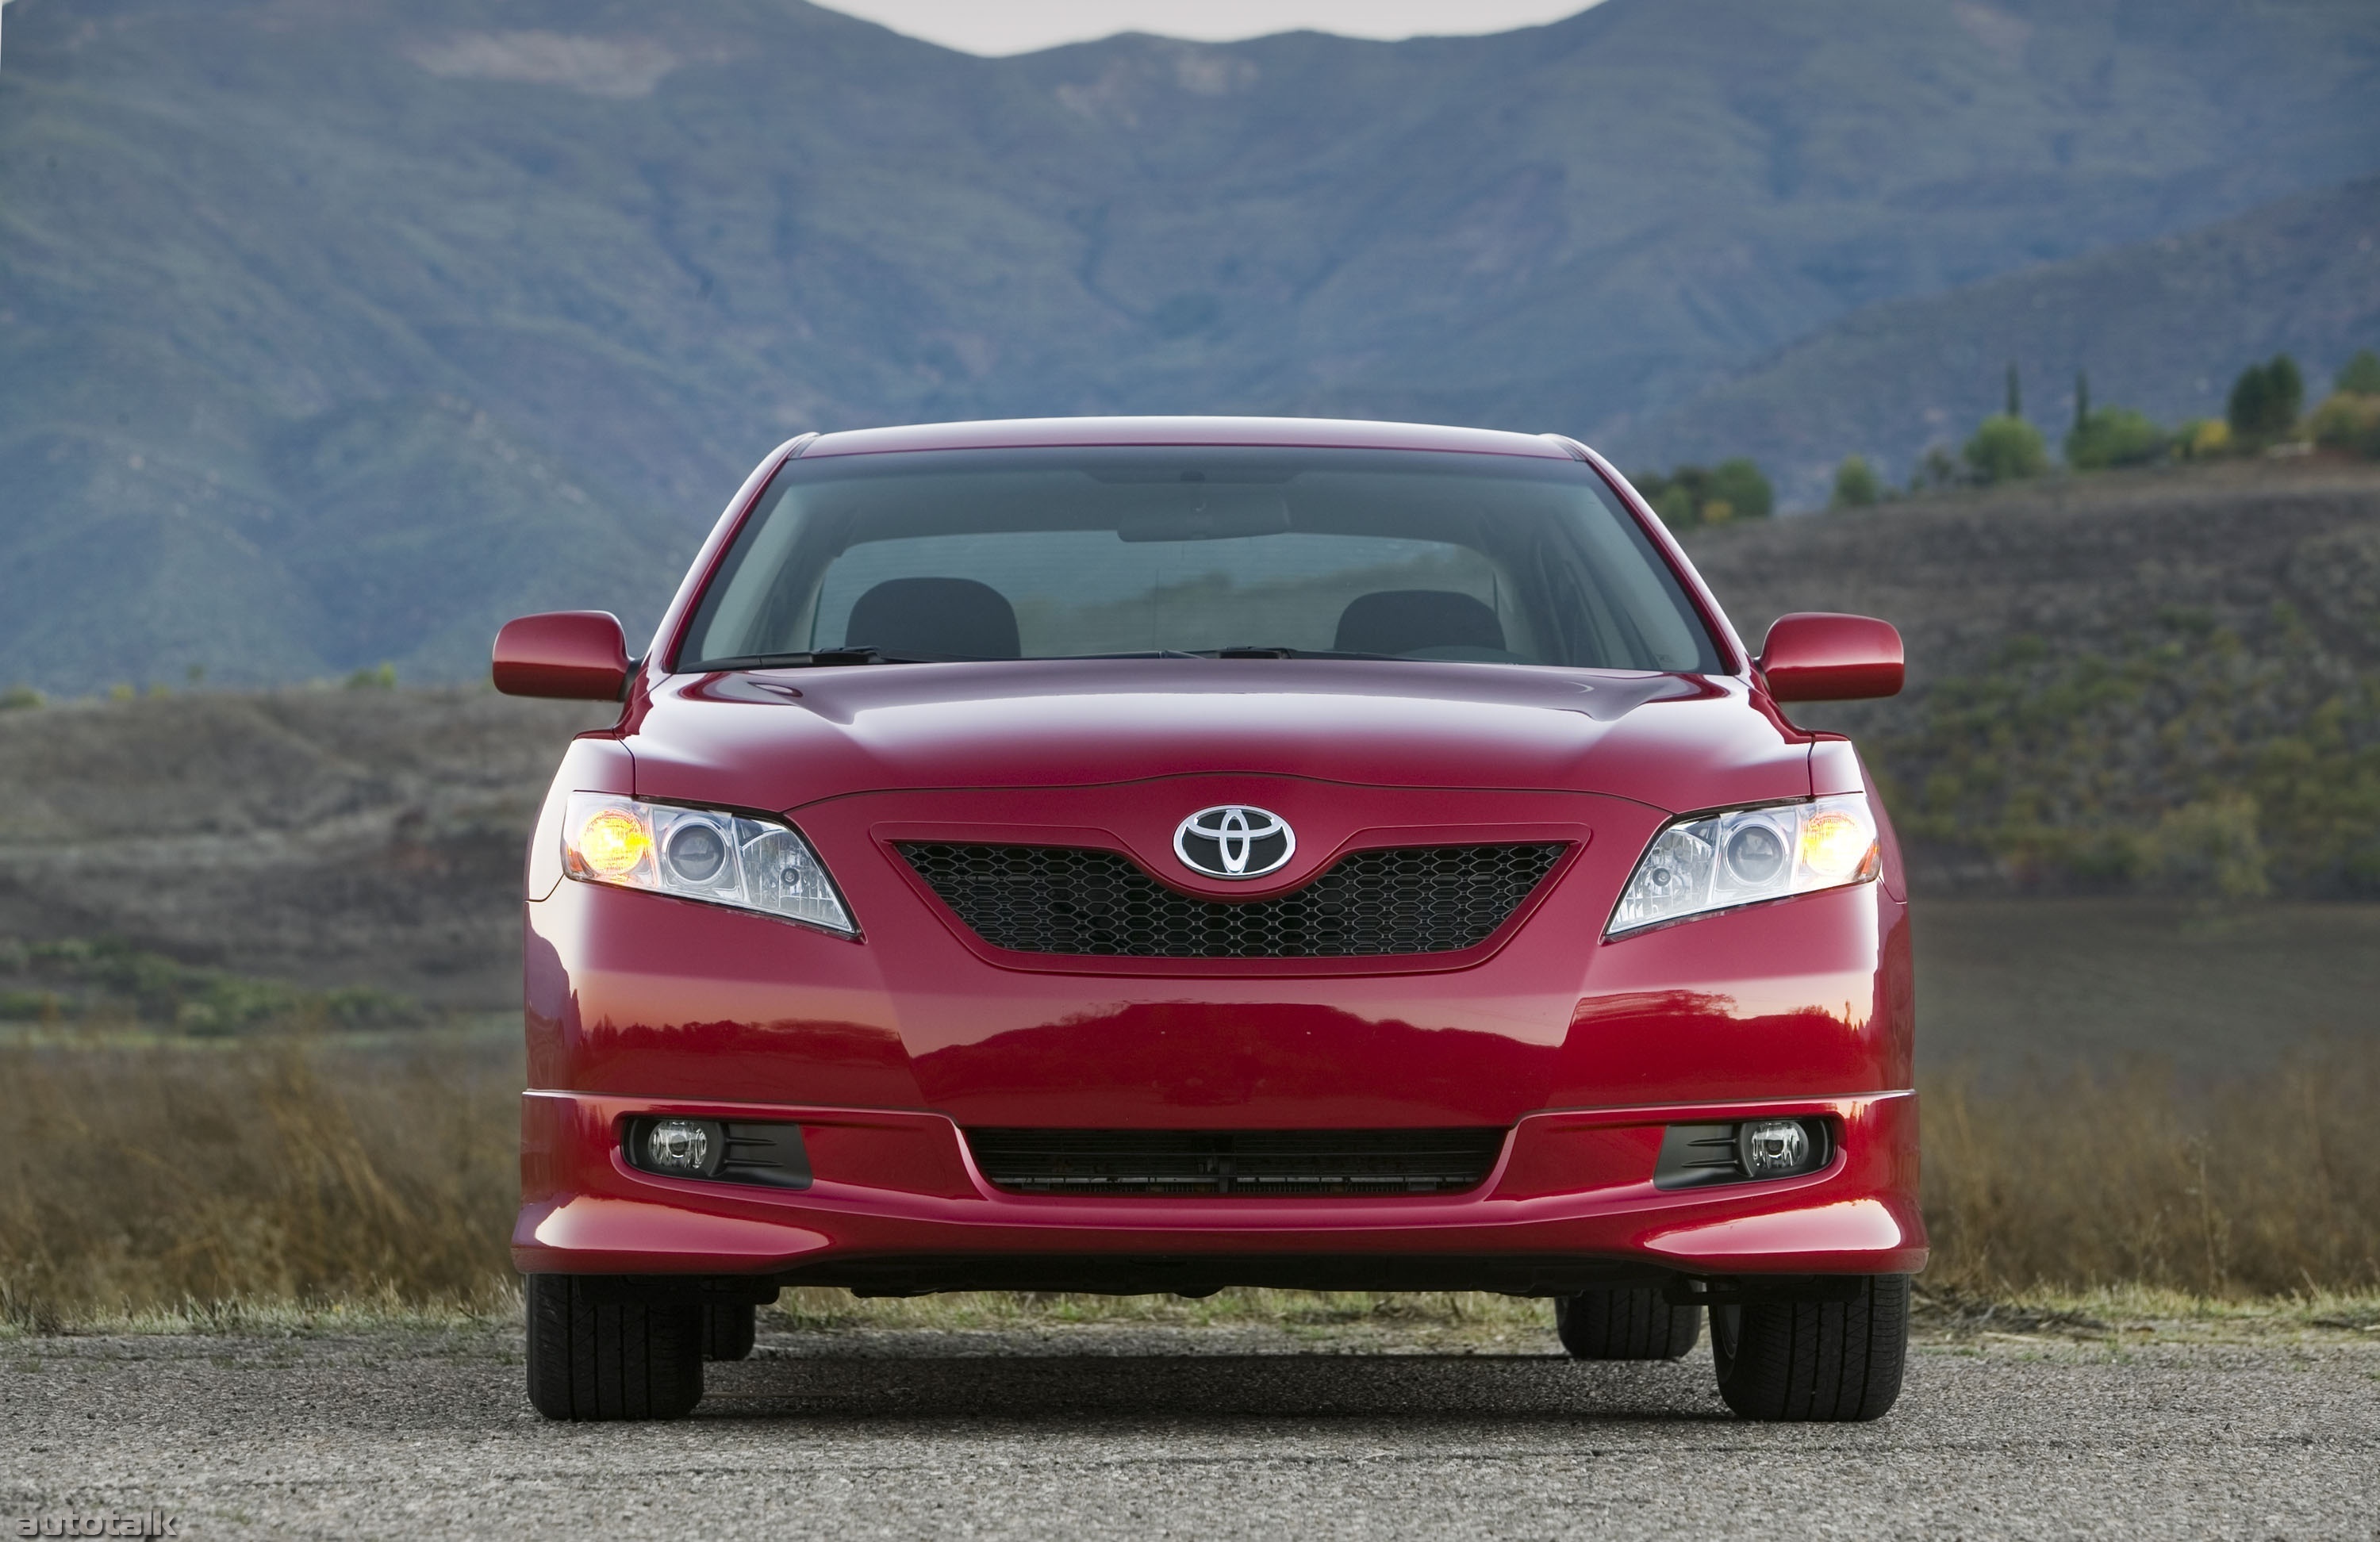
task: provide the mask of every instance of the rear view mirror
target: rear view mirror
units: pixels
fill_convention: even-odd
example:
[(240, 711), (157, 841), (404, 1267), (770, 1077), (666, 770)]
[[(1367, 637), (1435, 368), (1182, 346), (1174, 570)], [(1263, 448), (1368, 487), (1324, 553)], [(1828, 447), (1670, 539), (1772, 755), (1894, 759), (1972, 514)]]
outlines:
[(494, 642), (492, 674), (496, 689), (505, 694), (526, 697), (616, 701), (624, 693), (630, 667), (621, 622), (608, 612), (540, 613), (506, 623)]
[(1769, 629), (1758, 664), (1774, 699), (1779, 702), (1860, 699), (1891, 697), (1901, 691), (1904, 678), (1903, 644), (1897, 628), (1878, 619), (1834, 613), (1795, 613), (1779, 618)]
[(1291, 528), (1285, 500), (1278, 488), (1193, 484), (1163, 491), (1163, 497), (1152, 506), (1124, 515), (1117, 528), (1119, 539), (1128, 543), (1196, 541), (1286, 533)]

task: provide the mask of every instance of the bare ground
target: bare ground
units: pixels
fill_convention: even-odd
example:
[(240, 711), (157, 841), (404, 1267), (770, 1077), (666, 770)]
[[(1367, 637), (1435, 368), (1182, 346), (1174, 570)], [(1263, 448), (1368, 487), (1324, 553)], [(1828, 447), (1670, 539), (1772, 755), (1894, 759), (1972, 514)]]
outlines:
[(0, 1351), (0, 1516), (164, 1510), (191, 1536), (455, 1536), (508, 1534), (901, 1536), (2043, 1536), (2371, 1537), (2380, 1511), (2380, 1345), (2343, 1340), (2120, 1347), (2036, 1334), (1938, 1342), (1919, 1349), (1896, 1412), (1869, 1426), (1752, 1426), (1731, 1419), (1712, 1391), (1706, 1350), (1678, 1365), (1577, 1366), (1543, 1342), (1454, 1352), (1264, 1330), (1102, 1325), (962, 1332), (918, 1330), (769, 1331), (752, 1361), (712, 1368), (710, 1395), (690, 1421), (650, 1427), (546, 1425), (522, 1400), (517, 1335), (489, 1328), (332, 1336), (18, 1340)]

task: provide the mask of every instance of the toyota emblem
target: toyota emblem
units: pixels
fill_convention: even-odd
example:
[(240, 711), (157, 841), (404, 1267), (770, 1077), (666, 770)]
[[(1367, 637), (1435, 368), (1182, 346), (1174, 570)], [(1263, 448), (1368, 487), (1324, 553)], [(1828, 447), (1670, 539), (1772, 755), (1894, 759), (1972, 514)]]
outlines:
[(1295, 850), (1295, 839), (1289, 824), (1277, 815), (1258, 807), (1231, 805), (1204, 808), (1182, 820), (1172, 840), (1176, 855), (1185, 867), (1206, 877), (1228, 880), (1254, 879), (1276, 872), (1290, 861)]

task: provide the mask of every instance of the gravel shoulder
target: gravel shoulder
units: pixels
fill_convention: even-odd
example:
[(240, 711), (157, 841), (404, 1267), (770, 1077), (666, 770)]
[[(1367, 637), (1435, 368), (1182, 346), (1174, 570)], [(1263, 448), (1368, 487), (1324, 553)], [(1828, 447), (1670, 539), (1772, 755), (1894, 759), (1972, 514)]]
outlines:
[(2359, 1332), (2149, 1345), (1988, 1330), (1920, 1345), (1896, 1412), (1874, 1426), (1752, 1427), (1730, 1418), (1712, 1390), (1706, 1347), (1681, 1365), (1581, 1366), (1532, 1342), (1438, 1347), (1390, 1335), (1099, 1324), (952, 1330), (766, 1331), (752, 1361), (711, 1367), (710, 1395), (693, 1419), (662, 1427), (546, 1425), (523, 1401), (518, 1334), (483, 1326), (307, 1335), (19, 1338), (0, 1342), (0, 1532), (26, 1515), (162, 1511), (196, 1536), (2380, 1536), (2380, 1343)]

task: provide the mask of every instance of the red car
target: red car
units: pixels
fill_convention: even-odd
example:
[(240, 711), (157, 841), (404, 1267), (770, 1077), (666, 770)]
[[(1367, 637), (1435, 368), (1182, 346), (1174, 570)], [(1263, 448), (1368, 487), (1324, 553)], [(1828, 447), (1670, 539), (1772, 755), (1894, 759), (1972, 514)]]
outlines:
[(1898, 691), (1901, 642), (1885, 623), (1828, 613), (1782, 618), (1754, 659), (1645, 503), (1593, 452), (1556, 436), (1308, 419), (1087, 418), (805, 435), (766, 459), (719, 522), (640, 660), (601, 612), (525, 617), (496, 639), (494, 681), (511, 693), (622, 701), (619, 722), (570, 746), (528, 856), (523, 1196), (513, 1254), (527, 1280), (530, 1399), (554, 1418), (670, 1417), (700, 1398), (704, 1361), (749, 1352), (756, 1306), (790, 1283), (886, 1295), (989, 1288), (1201, 1295), (1224, 1287), (1489, 1291), (1555, 1298), (1562, 1344), (1582, 1359), (1678, 1358), (1709, 1311), (1719, 1391), (1748, 1418), (1867, 1419), (1892, 1405), (1902, 1376), (1911, 1273), (1922, 1267), (1910, 931), (1895, 838), (1850, 742), (1794, 726), (1785, 704)]

